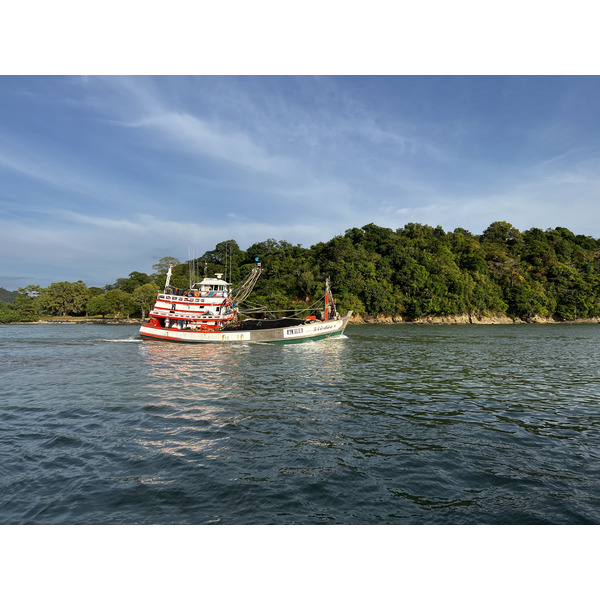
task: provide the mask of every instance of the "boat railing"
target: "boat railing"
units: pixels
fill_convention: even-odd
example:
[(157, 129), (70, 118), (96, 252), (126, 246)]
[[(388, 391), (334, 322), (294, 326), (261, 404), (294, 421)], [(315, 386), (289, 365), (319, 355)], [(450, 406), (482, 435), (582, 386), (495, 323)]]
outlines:
[(179, 294), (159, 293), (156, 299), (163, 300), (167, 300), (184, 302), (188, 302), (192, 300), (199, 301), (200, 298), (222, 298), (224, 299), (228, 297), (225, 293), (221, 292), (213, 291), (207, 292), (200, 292), (197, 294)]

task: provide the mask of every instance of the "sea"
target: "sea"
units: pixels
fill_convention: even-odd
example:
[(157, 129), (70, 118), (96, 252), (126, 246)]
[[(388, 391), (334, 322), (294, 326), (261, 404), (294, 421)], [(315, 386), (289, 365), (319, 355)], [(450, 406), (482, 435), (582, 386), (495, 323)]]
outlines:
[(504, 325), (350, 325), (342, 338), (283, 346), (264, 344), (179, 344), (139, 339), (138, 325), (36, 324), (0, 326), (0, 525), (591, 525), (600, 523), (600, 327), (594, 324)]

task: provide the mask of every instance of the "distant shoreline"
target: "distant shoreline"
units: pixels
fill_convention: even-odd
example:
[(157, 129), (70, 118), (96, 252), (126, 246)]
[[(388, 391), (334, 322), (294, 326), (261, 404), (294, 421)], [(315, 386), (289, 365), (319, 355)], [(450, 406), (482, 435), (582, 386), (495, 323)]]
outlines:
[(2, 325), (43, 325), (47, 324), (66, 325), (89, 324), (105, 324), (109, 325), (138, 324), (142, 323), (141, 319), (131, 319), (109, 318), (105, 319), (97, 318), (91, 318), (79, 317), (72, 318), (62, 317), (64, 318), (41, 319), (34, 321), (19, 321), (3, 323), (0, 323)]

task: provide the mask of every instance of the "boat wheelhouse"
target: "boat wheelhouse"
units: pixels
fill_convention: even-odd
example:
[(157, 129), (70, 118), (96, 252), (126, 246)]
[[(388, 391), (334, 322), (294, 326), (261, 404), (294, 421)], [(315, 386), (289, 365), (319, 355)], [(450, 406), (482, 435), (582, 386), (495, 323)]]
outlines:
[(222, 279), (222, 274), (218, 273), (214, 278), (205, 278), (200, 282), (195, 284), (189, 289), (179, 289), (166, 285), (163, 293), (158, 294), (155, 304), (149, 315), (151, 325), (167, 329), (201, 331), (215, 331), (220, 329), (227, 323), (233, 320), (237, 315), (230, 292), (231, 284)]

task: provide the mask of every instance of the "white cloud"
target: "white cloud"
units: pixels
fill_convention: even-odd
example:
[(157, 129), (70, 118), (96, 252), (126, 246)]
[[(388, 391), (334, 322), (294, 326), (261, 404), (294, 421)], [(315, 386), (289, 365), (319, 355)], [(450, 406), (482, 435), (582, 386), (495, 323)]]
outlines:
[(276, 173), (287, 168), (287, 162), (279, 157), (269, 155), (263, 148), (253, 142), (246, 133), (225, 130), (191, 115), (182, 113), (165, 112), (159, 115), (146, 117), (127, 125), (150, 130), (151, 135), (158, 133), (175, 144), (174, 149), (183, 150), (233, 163), (245, 168), (267, 173)]
[[(141, 200), (141, 195), (134, 192), (122, 183), (110, 183), (97, 169), (81, 162), (77, 156), (61, 156), (59, 151), (54, 148), (49, 148), (45, 154), (40, 149), (31, 147), (24, 147), (19, 143), (4, 136), (2, 140), (2, 146), (11, 148), (10, 152), (0, 150), (0, 166), (50, 187), (48, 196), (52, 197), (52, 191), (65, 191), (87, 199), (100, 200), (105, 205), (119, 206), (124, 203), (131, 204)], [(28, 190), (24, 185), (23, 190)], [(62, 201), (67, 201), (65, 196)]]

